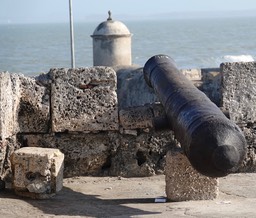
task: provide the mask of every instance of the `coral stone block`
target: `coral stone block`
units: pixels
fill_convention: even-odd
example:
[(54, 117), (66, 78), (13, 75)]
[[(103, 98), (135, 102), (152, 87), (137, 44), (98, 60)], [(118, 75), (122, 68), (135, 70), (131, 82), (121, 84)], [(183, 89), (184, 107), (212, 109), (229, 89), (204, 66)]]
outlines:
[(165, 174), (166, 176), (166, 194), (168, 199), (172, 201), (200, 200), (207, 200), (216, 198), (218, 194), (218, 178), (213, 178), (207, 177), (199, 173), (192, 167), (187, 158), (181, 151), (170, 151), (167, 153), (166, 160)]
[(104, 67), (95, 67), (93, 68), (63, 69), (52, 69), (50, 73), (52, 80), (52, 97), (51, 101), (52, 109), (52, 128), (53, 132), (76, 131), (90, 131), (113, 130), (118, 130), (119, 127), (118, 122), (118, 113), (116, 87), (116, 73), (112, 68)]
[(54, 195), (62, 189), (64, 161), (64, 155), (57, 149), (46, 148), (32, 147), (25, 147), (15, 151), (12, 155), (11, 161), (14, 174), (13, 183), (13, 187), (16, 193), (19, 195), (37, 199), (43, 199), (48, 198)]
[(225, 63), (221, 64), (222, 84), (222, 100), (223, 108), (228, 111), (230, 115), (230, 119), (237, 123), (241, 124), (254, 123), (256, 122), (256, 66), (256, 62), (248, 62), (244, 63), (240, 62), (233, 63)]
[(50, 99), (49, 97), (50, 91), (48, 88), (41, 85), (33, 78), (31, 78), (20, 75), (16, 80), (20, 83), (20, 91), (19, 108), (17, 114), (18, 120), (19, 132), (24, 133), (47, 133), (49, 129), (50, 115)]
[[(14, 76), (7, 72), (1, 72), (0, 75), (0, 137), (1, 139), (5, 139), (12, 136), (18, 132), (17, 117), (17, 113), (19, 102), (20, 92), (18, 83)], [(15, 79), (16, 83), (12, 81), (14, 81)]]
[(146, 128), (152, 127), (153, 113), (152, 109), (149, 107), (144, 106), (140, 106), (140, 107), (127, 108), (127, 109), (120, 110), (119, 114), (119, 118), (121, 126), (125, 129), (129, 129)]

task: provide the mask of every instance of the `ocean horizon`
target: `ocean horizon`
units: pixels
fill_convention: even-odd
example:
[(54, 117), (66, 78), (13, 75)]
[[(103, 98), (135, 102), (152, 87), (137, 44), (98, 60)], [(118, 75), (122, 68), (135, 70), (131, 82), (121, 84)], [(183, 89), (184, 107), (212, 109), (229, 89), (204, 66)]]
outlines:
[[(256, 17), (221, 17), (217, 18), (172, 19), (152, 20), (130, 21), (122, 21), (128, 28), (132, 34), (132, 64), (143, 67), (146, 61), (152, 56), (158, 54), (165, 54), (171, 56), (175, 61), (180, 69), (205, 68), (219, 67), (222, 62), (245, 61), (254, 61), (256, 58), (256, 41), (255, 37), (256, 33)], [(52, 68), (69, 68), (71, 60), (70, 47), (69, 24), (65, 23), (42, 23), (40, 24), (8, 24), (0, 25), (0, 71), (7, 71), (13, 73), (21, 73), (25, 75), (34, 76), (42, 73), (46, 73)], [(93, 66), (93, 52), (91, 35), (99, 23), (95, 22), (84, 22), (74, 23), (76, 67), (89, 67)]]

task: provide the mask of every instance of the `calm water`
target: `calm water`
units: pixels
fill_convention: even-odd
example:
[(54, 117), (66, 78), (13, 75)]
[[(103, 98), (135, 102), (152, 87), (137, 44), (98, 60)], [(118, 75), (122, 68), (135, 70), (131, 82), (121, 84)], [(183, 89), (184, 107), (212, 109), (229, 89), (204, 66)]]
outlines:
[[(124, 22), (127, 26), (133, 35), (132, 40), (132, 49), (133, 63), (143, 66), (148, 59), (153, 55), (162, 53), (167, 54), (174, 58), (180, 68), (192, 68), (217, 67), (221, 62), (244, 59), (249, 60), (256, 59), (256, 16), (249, 18), (228, 18), (180, 20)], [(70, 67), (70, 55), (69, 24), (27, 24), (25, 25), (0, 25), (0, 71), (20, 72), (26, 75), (36, 75), (41, 72), (48, 72), (51, 67)], [(90, 36), (96, 27), (101, 22), (93, 23), (77, 23), (74, 28), (75, 34), (76, 66), (81, 67), (92, 66), (92, 39)]]

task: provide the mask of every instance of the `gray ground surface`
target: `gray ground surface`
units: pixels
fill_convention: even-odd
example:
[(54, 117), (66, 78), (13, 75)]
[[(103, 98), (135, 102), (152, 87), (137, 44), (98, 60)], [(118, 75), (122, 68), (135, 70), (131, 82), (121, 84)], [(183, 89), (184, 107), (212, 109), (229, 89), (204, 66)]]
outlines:
[(204, 201), (171, 202), (161, 203), (154, 203), (156, 197), (165, 197), (165, 180), (164, 176), (158, 176), (143, 178), (136, 178), (84, 177), (69, 178), (64, 180), (64, 187), (61, 192), (51, 199), (45, 200), (35, 200), (18, 197), (10, 191), (0, 192), (0, 217), (6, 218), (10, 218), (24, 217), (28, 218), (43, 217), (176, 217), (230, 217), (234, 218), (251, 217), (256, 217), (256, 174), (234, 174), (220, 179), (220, 193), (218, 198), (214, 200)]

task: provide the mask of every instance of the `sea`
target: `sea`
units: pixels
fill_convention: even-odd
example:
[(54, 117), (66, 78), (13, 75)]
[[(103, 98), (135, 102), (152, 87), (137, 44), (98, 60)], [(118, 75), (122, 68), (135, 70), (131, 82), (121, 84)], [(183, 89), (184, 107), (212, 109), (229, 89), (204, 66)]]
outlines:
[[(226, 18), (217, 17), (213, 18), (174, 19), (156, 20), (122, 21), (128, 28), (132, 34), (132, 60), (133, 64), (143, 67), (145, 63), (151, 56), (159, 54), (165, 54), (171, 56), (175, 61), (180, 69), (219, 67), (222, 62), (247, 61), (252, 61), (256, 60), (256, 17), (233, 17)], [(69, 68), (71, 65), (70, 38), (69, 23), (56, 23), (42, 24), (0, 24), (0, 72), (5, 71), (12, 73), (21, 73), (28, 76), (35, 76), (42, 73), (46, 73), (52, 68)], [(74, 23), (75, 47), (75, 63), (76, 67), (89, 67), (93, 66), (93, 55), (92, 40), (91, 36), (96, 28), (102, 21), (96, 22)]]

